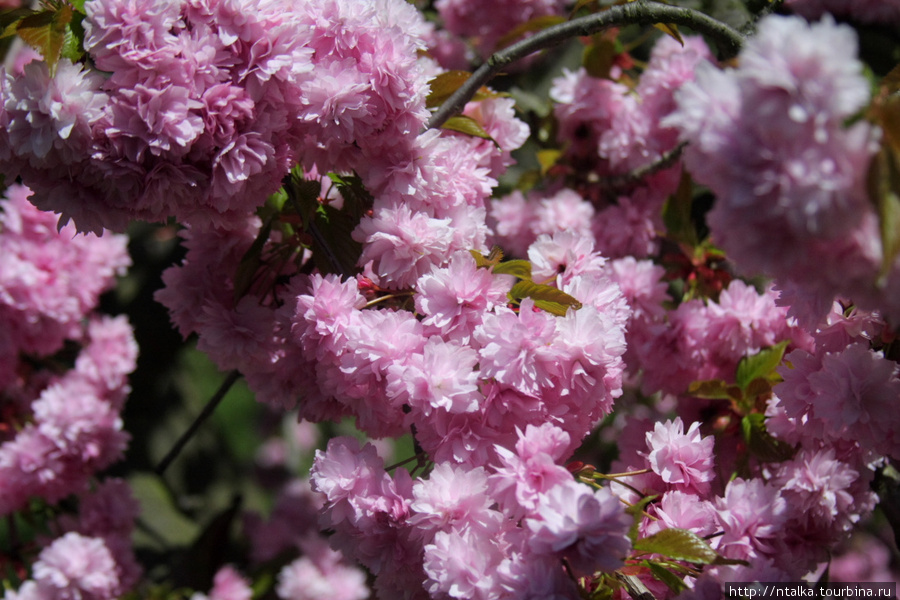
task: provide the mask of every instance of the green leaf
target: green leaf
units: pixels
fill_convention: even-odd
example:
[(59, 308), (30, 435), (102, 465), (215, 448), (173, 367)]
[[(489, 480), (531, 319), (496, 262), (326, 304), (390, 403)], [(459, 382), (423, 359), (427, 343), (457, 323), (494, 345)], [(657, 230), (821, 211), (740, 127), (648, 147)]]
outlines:
[(726, 399), (741, 400), (741, 390), (735, 386), (727, 384), (724, 380), (716, 379), (718, 380), (709, 380), (695, 381), (691, 383), (688, 389), (688, 394), (697, 398), (710, 399)]
[(177, 507), (176, 500), (161, 478), (155, 474), (147, 472), (136, 472), (128, 476), (128, 482), (134, 496), (141, 506), (141, 519), (144, 526), (135, 532), (135, 545), (142, 548), (155, 547), (161, 550), (173, 547), (188, 545), (198, 533), (198, 526)]
[(348, 175), (344, 176), (333, 173), (327, 174), (331, 180), (336, 186), (344, 201), (342, 210), (353, 217), (360, 218), (370, 210), (374, 203), (374, 199), (370, 192), (365, 188), (361, 178), (357, 175)]
[(266, 595), (274, 588), (276, 581), (275, 574), (269, 571), (265, 571), (252, 581), (252, 598), (258, 599), (265, 597), (271, 597), (271, 595)]
[(318, 216), (309, 230), (313, 237), (313, 259), (316, 266), (323, 275), (334, 273), (344, 276), (355, 272), (357, 263), (362, 252), (362, 245), (350, 237), (353, 231), (359, 223), (359, 219), (328, 205), (322, 205), (319, 210), (324, 216)]
[(882, 251), (882, 260), (877, 283), (882, 286), (900, 251), (900, 64), (881, 80), (878, 92), (872, 102), (868, 115), (869, 119), (879, 126), (883, 135), (882, 146), (871, 162), (867, 176), (867, 189), (869, 197), (878, 214)]
[[(867, 181), (869, 196), (877, 210), (882, 249), (882, 257), (878, 281), (882, 286), (900, 250), (900, 152), (891, 143), (885, 143), (870, 163)], [(900, 137), (900, 130), (896, 133)]]
[(439, 106), (455, 92), (471, 77), (471, 73), (467, 71), (457, 70), (453, 70), (442, 73), (429, 81), (430, 91), (426, 99), (426, 107), (431, 108)]
[(795, 453), (795, 449), (789, 444), (775, 438), (768, 433), (765, 426), (765, 415), (757, 412), (743, 417), (741, 424), (745, 440), (752, 454), (764, 462), (780, 462), (790, 459)]
[(679, 185), (675, 193), (668, 197), (663, 207), (663, 221), (669, 238), (677, 243), (684, 244), (691, 248), (696, 248), (700, 242), (691, 216), (691, 211), (693, 199), (693, 183), (687, 171), (683, 171)]
[(642, 562), (651, 572), (655, 578), (662, 582), (673, 592), (677, 594), (687, 589), (687, 586), (683, 580), (661, 564), (656, 561), (647, 560)]
[(662, 555), (675, 560), (680, 560), (700, 564), (714, 564), (721, 559), (720, 555), (710, 547), (706, 541), (690, 531), (674, 528), (669, 528), (647, 537), (637, 540), (634, 544), (634, 549), (643, 552)]
[[(305, 231), (312, 237), (313, 262), (322, 274), (338, 274), (344, 277), (354, 272), (362, 250), (361, 244), (351, 238), (351, 233), (359, 223), (361, 217), (350, 210), (344, 211), (320, 202), (321, 186), (319, 181), (306, 181), (298, 166), (285, 180), (285, 189), (289, 200), (288, 205), (299, 214)], [(337, 184), (344, 182), (349, 187), (356, 185), (333, 173), (330, 179)]]
[(871, 117), (881, 128), (886, 142), (896, 151), (900, 151), (900, 93), (900, 65), (896, 65), (880, 82), (878, 92), (872, 103), (871, 112)]
[(502, 249), (498, 246), (493, 246), (488, 256), (482, 254), (476, 250), (470, 250), (470, 254), (476, 259), (476, 268), (492, 268), (499, 264), (502, 259), (503, 255)]
[(749, 383), (745, 391), (745, 397), (748, 399), (769, 398), (768, 397), (772, 390), (772, 384), (768, 379), (760, 378), (756, 378)]
[(83, 45), (84, 31), (82, 23), (85, 16), (82, 12), (76, 12), (71, 21), (66, 27), (65, 35), (63, 45), (61, 51), (61, 57), (66, 58), (74, 63), (79, 61), (84, 55)]
[[(558, 316), (565, 316), (571, 306), (561, 303), (551, 301), (536, 299), (538, 300), (534, 300), (534, 306), (540, 309), (555, 315)], [(580, 302), (576, 309), (580, 308)]]
[(659, 497), (657, 495), (645, 496), (635, 503), (626, 507), (625, 512), (632, 517), (632, 524), (627, 534), (633, 545), (638, 538), (640, 523), (643, 521), (644, 511), (647, 505)]
[(541, 175), (546, 175), (551, 168), (556, 165), (559, 160), (562, 156), (562, 151), (557, 149), (543, 149), (536, 152), (536, 157), (540, 166)]
[(540, 31), (547, 28), (568, 21), (565, 17), (557, 15), (546, 15), (533, 18), (526, 22), (521, 24), (499, 39), (494, 49), (495, 52), (511, 45), (527, 34)]
[(483, 139), (492, 140), (496, 145), (496, 142), (479, 123), (472, 118), (464, 115), (457, 115), (448, 119), (440, 128), (454, 131)]
[(303, 171), (299, 167), (295, 167), (286, 179), (284, 188), (287, 193), (291, 208), (297, 212), (301, 219), (304, 231), (308, 230), (309, 224), (313, 222), (320, 207), (319, 196), (321, 192), (321, 184), (317, 181), (308, 181), (304, 179)]
[(27, 17), (36, 14), (35, 10), (24, 8), (8, 10), (0, 12), (0, 35), (0, 39), (10, 37), (17, 35), (17, 28), (20, 22)]
[(577, 299), (554, 287), (542, 284), (535, 283), (529, 280), (523, 280), (518, 282), (513, 286), (508, 295), (511, 300), (518, 303), (525, 298), (532, 298), (535, 306), (558, 316), (565, 316), (569, 308), (580, 309), (582, 305)]
[(744, 392), (752, 382), (757, 379), (767, 379), (774, 373), (777, 366), (781, 363), (787, 346), (789, 342), (785, 340), (769, 348), (764, 349), (755, 355), (742, 358), (738, 364), (736, 375), (736, 383)]
[(41, 53), (52, 75), (60, 57), (65, 40), (66, 32), (73, 16), (73, 8), (67, 4), (60, 4), (53, 7), (28, 16), (19, 21), (16, 30), (17, 34), (27, 43)]
[(531, 270), (531, 262), (527, 260), (509, 260), (511, 261), (502, 262), (493, 267), (493, 272), (496, 274), (503, 274), (512, 275), (520, 279), (527, 280), (531, 280), (532, 275)]
[(287, 191), (282, 187), (268, 197), (266, 203), (262, 208), (264, 212), (260, 215), (266, 218), (274, 214), (281, 213), (288, 200)]

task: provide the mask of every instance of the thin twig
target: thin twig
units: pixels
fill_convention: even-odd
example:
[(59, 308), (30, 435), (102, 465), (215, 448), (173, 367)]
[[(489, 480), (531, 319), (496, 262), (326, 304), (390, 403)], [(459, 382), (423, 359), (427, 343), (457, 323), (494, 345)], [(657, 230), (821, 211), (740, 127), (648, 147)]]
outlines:
[(624, 472), (610, 474), (606, 474), (596, 473), (593, 475), (597, 478), (612, 480), (622, 477), (629, 477), (646, 474), (652, 471), (649, 467), (642, 469)]
[(408, 297), (414, 295), (413, 291), (398, 292), (400, 293), (391, 294), (379, 297), (372, 300), (367, 303), (364, 308), (369, 308), (383, 301), (403, 297)]
[(742, 46), (744, 37), (737, 31), (701, 12), (691, 9), (638, 0), (628, 4), (613, 7), (608, 10), (549, 27), (494, 54), (465, 81), (441, 106), (432, 116), (427, 125), (428, 128), (438, 128), (452, 116), (460, 112), (477, 91), (505, 67), (539, 50), (552, 47), (575, 37), (589, 36), (605, 29), (632, 24), (647, 25), (662, 23), (685, 26), (714, 39), (719, 46), (720, 56), (725, 59), (735, 56)]
[(665, 153), (655, 161), (639, 167), (630, 172), (601, 178), (599, 182), (600, 186), (611, 191), (615, 191), (627, 188), (640, 182), (649, 176), (675, 165), (680, 158), (688, 142), (681, 142), (672, 149)]
[(174, 460), (200, 427), (212, 414), (230, 389), (239, 378), (240, 374), (237, 370), (233, 370), (227, 376), (218, 389), (191, 425), (181, 436), (155, 469), (155, 472), (161, 476), (168, 467)]

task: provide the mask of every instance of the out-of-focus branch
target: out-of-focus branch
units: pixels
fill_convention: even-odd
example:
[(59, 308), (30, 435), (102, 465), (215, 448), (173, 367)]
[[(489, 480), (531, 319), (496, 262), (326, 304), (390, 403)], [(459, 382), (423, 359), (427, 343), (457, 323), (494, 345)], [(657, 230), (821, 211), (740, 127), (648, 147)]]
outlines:
[(681, 142), (672, 149), (665, 153), (655, 161), (637, 168), (630, 172), (622, 174), (601, 178), (599, 184), (602, 188), (612, 191), (622, 190), (634, 185), (642, 181), (649, 176), (675, 165), (681, 157), (683, 150), (687, 146), (687, 142)]

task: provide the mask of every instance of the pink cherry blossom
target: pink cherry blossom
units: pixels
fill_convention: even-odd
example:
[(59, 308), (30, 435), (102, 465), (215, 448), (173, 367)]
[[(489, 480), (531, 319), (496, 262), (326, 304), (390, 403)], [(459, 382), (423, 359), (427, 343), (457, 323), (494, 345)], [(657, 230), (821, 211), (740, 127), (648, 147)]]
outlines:
[(715, 476), (713, 451), (714, 447), (714, 439), (710, 437), (703, 438), (699, 432), (700, 423), (693, 422), (686, 433), (680, 417), (675, 420), (656, 424), (653, 431), (646, 434), (647, 445), (649, 449), (646, 457), (651, 469), (660, 476), (665, 483), (680, 491), (702, 496), (709, 492), (711, 482)]
[(415, 300), (417, 311), (426, 316), (422, 324), (432, 326), (443, 336), (465, 343), (469, 343), (473, 330), (480, 324), (484, 314), (497, 306), (505, 305), (508, 301), (506, 295), (512, 284), (510, 276), (495, 275), (488, 269), (478, 269), (471, 254), (459, 252), (452, 255), (447, 266), (433, 269), (419, 278), (416, 284), (417, 293)]
[(785, 498), (781, 496), (779, 488), (760, 479), (745, 480), (741, 478), (736, 478), (727, 484), (724, 496), (716, 500), (717, 518), (724, 532), (718, 544), (718, 550), (726, 556), (745, 560), (754, 559), (760, 556), (771, 556), (775, 549), (773, 544), (782, 533), (784, 523), (788, 516), (788, 507)]
[(208, 595), (197, 593), (191, 596), (191, 600), (251, 600), (253, 593), (248, 581), (243, 578), (233, 566), (229, 565), (225, 565), (216, 572), (213, 582), (213, 586)]
[(456, 529), (483, 527), (496, 516), (496, 511), (489, 510), (494, 501), (488, 493), (488, 476), (483, 468), (469, 469), (440, 462), (432, 471), (426, 479), (417, 480), (413, 488), (414, 501), (409, 505), (414, 514), (409, 518), (409, 523), (422, 530), (427, 540), (436, 532)]
[(528, 518), (525, 522), (532, 535), (528, 543), (535, 552), (546, 554), (554, 554), (567, 559), (578, 574), (591, 574), (597, 570), (611, 571), (621, 566), (624, 558), (630, 547), (630, 542), (626, 534), (630, 521), (618, 499), (606, 488), (596, 490), (572, 480), (553, 487), (543, 495), (534, 518)]
[(33, 574), (39, 590), (48, 597), (57, 600), (110, 600), (117, 597), (123, 591), (116, 575), (115, 560), (102, 539), (87, 537), (74, 533), (68, 533), (45, 548), (41, 553), (33, 568)]
[(481, 325), (476, 328), (474, 338), (480, 347), (480, 371), (483, 377), (491, 377), (525, 394), (538, 395), (542, 389), (551, 386), (551, 377), (557, 374), (558, 370), (556, 350), (552, 346), (555, 334), (555, 318), (535, 309), (530, 298), (522, 300), (518, 314), (507, 308), (499, 307), (485, 316)]

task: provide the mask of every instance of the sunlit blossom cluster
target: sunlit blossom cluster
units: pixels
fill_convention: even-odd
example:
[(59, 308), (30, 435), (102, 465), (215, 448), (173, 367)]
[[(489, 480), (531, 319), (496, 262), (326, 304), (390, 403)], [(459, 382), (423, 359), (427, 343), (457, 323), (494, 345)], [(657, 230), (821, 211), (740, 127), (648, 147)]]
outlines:
[(896, 320), (898, 313), (895, 290), (900, 280), (895, 263), (883, 278), (878, 218), (867, 195), (866, 180), (869, 162), (877, 148), (878, 130), (865, 120), (847, 124), (870, 100), (870, 86), (855, 55), (856, 37), (850, 26), (838, 25), (829, 17), (811, 26), (798, 17), (767, 20), (748, 44), (736, 69), (722, 70), (707, 66), (699, 67), (696, 80), (676, 94), (679, 109), (665, 121), (690, 142), (684, 158), (692, 174), (716, 193), (718, 200), (708, 216), (713, 237), (742, 272), (771, 276), (790, 294), (791, 312), (814, 327), (824, 318), (834, 297), (847, 298)]
[(416, 9), (401, 3), (376, 1), (352, 6), (346, 2), (306, 3), (263, 0), (253, 3), (223, 1), (131, 2), (96, 0), (85, 3), (85, 48), (92, 58), (93, 69), (62, 58), (52, 75), (42, 60), (25, 64), (22, 73), (2, 73), (0, 120), (4, 125), (0, 143), (3, 171), (20, 175), (34, 191), (34, 204), (60, 214), (62, 223), (73, 220), (80, 231), (123, 230), (130, 219), (163, 220), (172, 215), (185, 222), (236, 226), (269, 194), (275, 191), (293, 162), (364, 171), (371, 163), (394, 164), (396, 153), (411, 145), (424, 121), (425, 77), (414, 54), (423, 44), (416, 36), (424, 26)]

